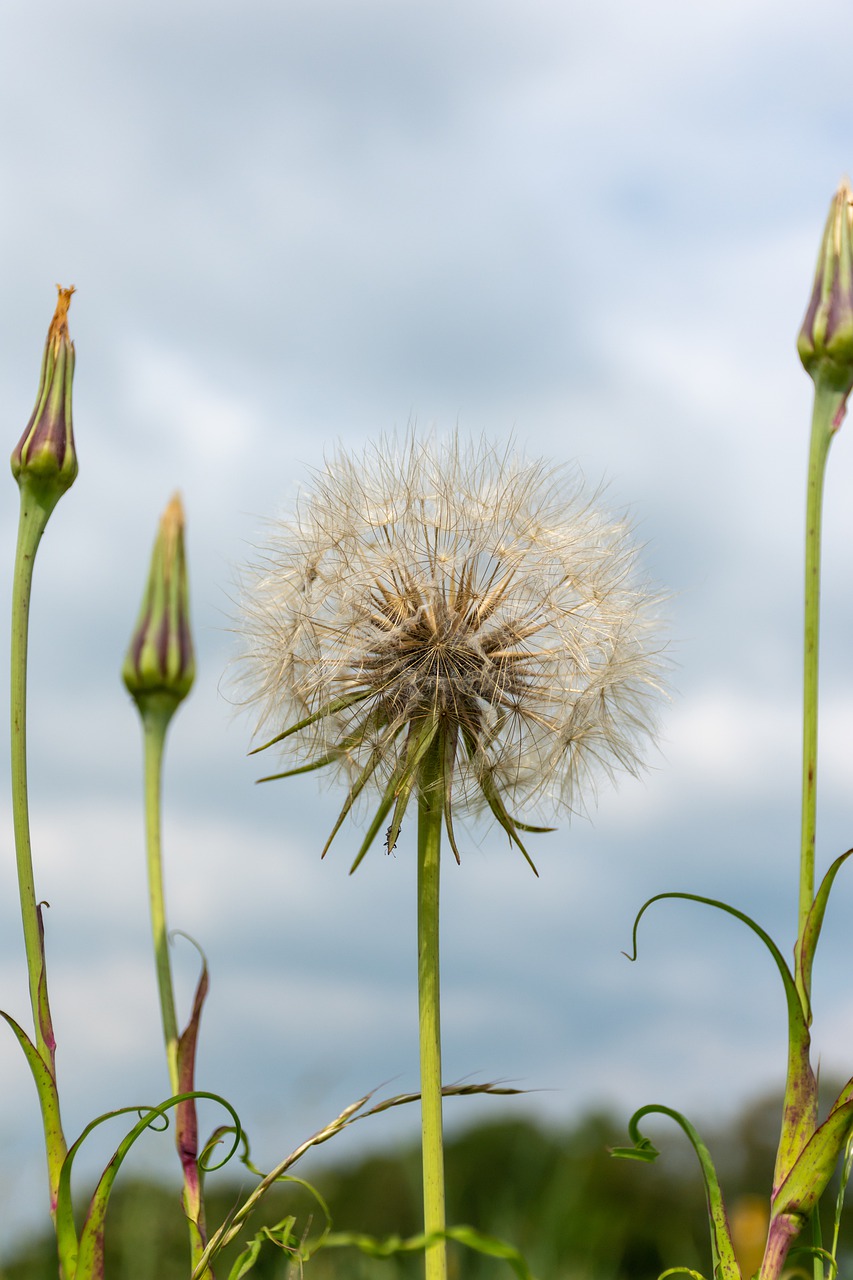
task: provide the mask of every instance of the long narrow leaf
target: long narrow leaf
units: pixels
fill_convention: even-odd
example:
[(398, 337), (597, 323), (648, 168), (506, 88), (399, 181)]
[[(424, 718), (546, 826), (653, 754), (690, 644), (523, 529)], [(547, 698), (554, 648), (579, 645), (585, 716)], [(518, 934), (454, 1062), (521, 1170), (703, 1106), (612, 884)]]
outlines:
[(538, 871), (524, 845), (518, 835), (519, 824), (509, 813), (504, 804), (488, 766), (477, 766), (476, 744), (471, 733), (463, 728), (463, 738), (469, 758), (474, 765), (478, 784), (493, 815), (514, 844), (518, 847), (531, 869), (538, 878)]
[(195, 993), (190, 1018), (179, 1038), (177, 1051), (178, 1087), (185, 1099), (176, 1107), (175, 1128), (176, 1144), (184, 1175), (183, 1208), (189, 1224), (194, 1256), (200, 1256), (206, 1242), (206, 1232), (201, 1177), (198, 1156), (198, 1131), (197, 1110), (194, 1095), (196, 1050), (201, 1016), (209, 985), (208, 967), (203, 951), (193, 942), (202, 957), (202, 967)]
[[(820, 885), (807, 918), (803, 934), (802, 963), (805, 990), (810, 991), (813, 961), (822, 926), (829, 897), (835, 878), (842, 865), (853, 855), (853, 848), (836, 858), (826, 873)], [(811, 1015), (809, 1010), (809, 1022), (811, 1022)]]
[(358, 777), (352, 785), (341, 810), (321, 853), (321, 859), (325, 857), (334, 839), (352, 808), (358, 796), (367, 784), (380, 763), (383, 754), (379, 749), (374, 749)]
[(318, 770), (336, 761), (341, 755), (341, 751), (335, 750), (311, 762), (271, 775), (267, 775), (256, 780), (256, 784), (259, 784), (291, 777)]
[(23, 1051), (34, 1080), (42, 1114), (50, 1185), (51, 1203), (56, 1216), (57, 1241), (60, 1258), (65, 1268), (64, 1257), (70, 1257), (76, 1253), (77, 1236), (71, 1208), (61, 1204), (59, 1190), (62, 1164), (65, 1157), (65, 1143), (61, 1123), (58, 1092), (54, 1074), (24, 1030), (9, 1014), (0, 1010), (0, 1015), (10, 1027)]
[(325, 704), (315, 712), (289, 727), (262, 745), (251, 750), (248, 754), (253, 755), (264, 751), (303, 729), (330, 715), (335, 714), (367, 698), (373, 691), (368, 689), (344, 695)]
[[(60, 1174), (60, 1202), (70, 1215), (71, 1209), (71, 1177), (74, 1160), (86, 1138), (100, 1125), (113, 1118), (133, 1113), (142, 1116), (120, 1143), (106, 1167), (93, 1194), (85, 1222), (73, 1254), (63, 1266), (66, 1280), (100, 1280), (103, 1275), (103, 1244), (105, 1220), (110, 1195), (115, 1179), (123, 1161), (136, 1140), (159, 1118), (164, 1117), (169, 1110), (184, 1101), (188, 1095), (179, 1094), (154, 1107), (125, 1107), (106, 1113), (89, 1123), (69, 1149)], [(220, 1164), (227, 1162), (239, 1144), (241, 1128), (238, 1116), (231, 1105), (221, 1096), (206, 1092), (196, 1091), (190, 1096), (206, 1098), (220, 1104), (232, 1117), (235, 1136), (234, 1143)]]
[(810, 1037), (807, 1019), (793, 976), (779, 949), (769, 934), (746, 914), (718, 900), (683, 892), (668, 892), (655, 895), (643, 904), (635, 919), (633, 930), (633, 955), (626, 955), (632, 962), (637, 956), (637, 940), (639, 923), (649, 907), (656, 902), (669, 899), (691, 901), (710, 906), (740, 920), (762, 941), (770, 953), (782, 979), (788, 1011), (788, 1058), (784, 1117), (774, 1176), (774, 1193), (780, 1187), (815, 1130), (817, 1111), (817, 1086), (810, 1062)]
[(396, 788), (396, 802), (387, 840), (389, 853), (397, 842), (405, 812), (412, 793), (418, 783), (420, 767), (436, 738), (438, 730), (434, 723), (426, 722), (417, 728), (410, 724), (402, 766)]
[(443, 734), (442, 750), (443, 764), (443, 812), (445, 827), (450, 845), (457, 864), (461, 864), (461, 858), (455, 837), (452, 810), (452, 793), (458, 747), (459, 733), (458, 727), (446, 728)]
[(651, 1104), (640, 1109), (630, 1118), (629, 1131), (634, 1146), (630, 1148), (613, 1148), (611, 1154), (618, 1157), (640, 1158), (646, 1161), (654, 1160), (658, 1153), (650, 1141), (639, 1131), (639, 1122), (648, 1114), (660, 1114), (668, 1117), (681, 1127), (693, 1147), (699, 1161), (705, 1186), (715, 1280), (741, 1280), (741, 1274), (735, 1255), (720, 1185), (710, 1153), (695, 1128), (680, 1112), (662, 1105)]
[(389, 813), (394, 802), (394, 778), (389, 783), (371, 822), (349, 871), (350, 876), (354, 873), (369, 850)]
[(823, 1123), (816, 1130), (798, 1157), (785, 1180), (776, 1192), (773, 1201), (773, 1214), (800, 1214), (805, 1217), (817, 1206), (835, 1170), (853, 1127), (853, 1099), (837, 1104)]
[(478, 780), (488, 805), (496, 819), (508, 835), (510, 839), (520, 850), (534, 874), (538, 877), (538, 871), (524, 845), (518, 835), (518, 824), (508, 812), (488, 770), (484, 770)]

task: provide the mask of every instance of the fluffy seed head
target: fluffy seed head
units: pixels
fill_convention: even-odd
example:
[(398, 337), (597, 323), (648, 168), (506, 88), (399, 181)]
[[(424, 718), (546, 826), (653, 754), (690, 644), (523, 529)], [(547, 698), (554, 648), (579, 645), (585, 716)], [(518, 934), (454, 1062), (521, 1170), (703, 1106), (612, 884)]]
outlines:
[(259, 728), (273, 729), (304, 763), (286, 773), (328, 764), (338, 767), (351, 789), (335, 832), (361, 790), (377, 783), (381, 802), (359, 859), (393, 807), (387, 842), (391, 848), (409, 795), (418, 788), (426, 756), (438, 754), (429, 775), (438, 776), (448, 833), (458, 858), (451, 822), (452, 809), (487, 805), (519, 846), (518, 830), (530, 830), (507, 810), (548, 796), (557, 809), (581, 808), (597, 773), (620, 767), (634, 772), (652, 728), (661, 667), (656, 597), (637, 579), (635, 549), (625, 523), (611, 519), (575, 478), (540, 461), (530, 463), (484, 443), (466, 446), (458, 437), (421, 441), (410, 435), (403, 441), (385, 440), (358, 458), (338, 451), (300, 497), (294, 515), (276, 526), (260, 561), (245, 575), (240, 626), (245, 642), (243, 675), (246, 700), (260, 707)]

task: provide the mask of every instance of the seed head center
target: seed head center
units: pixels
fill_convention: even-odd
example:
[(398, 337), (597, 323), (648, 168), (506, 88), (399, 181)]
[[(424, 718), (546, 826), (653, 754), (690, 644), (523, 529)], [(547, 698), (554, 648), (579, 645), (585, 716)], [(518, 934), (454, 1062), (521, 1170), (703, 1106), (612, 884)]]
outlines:
[(471, 722), (476, 706), (496, 691), (495, 664), (484, 650), (477, 627), (462, 613), (439, 595), (435, 600), (412, 602), (406, 616), (397, 618), (391, 630), (381, 630), (364, 671), (365, 682), (372, 687), (395, 721), (400, 722), (428, 715), (438, 715)]

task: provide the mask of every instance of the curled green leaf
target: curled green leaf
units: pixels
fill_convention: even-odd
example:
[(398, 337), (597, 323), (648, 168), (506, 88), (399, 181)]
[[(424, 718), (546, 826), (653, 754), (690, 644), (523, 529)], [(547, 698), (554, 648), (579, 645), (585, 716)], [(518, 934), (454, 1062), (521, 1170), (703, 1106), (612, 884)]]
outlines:
[(652, 1163), (659, 1157), (660, 1153), (651, 1140), (639, 1134), (636, 1144), (630, 1147), (615, 1147), (609, 1148), (609, 1154), (615, 1158), (630, 1159), (645, 1163)]
[(676, 1275), (683, 1275), (691, 1277), (691, 1280), (707, 1280), (704, 1276), (696, 1270), (683, 1266), (678, 1266), (669, 1268), (662, 1272), (657, 1280), (668, 1280), (668, 1277)]
[[(241, 1131), (239, 1118), (231, 1105), (221, 1096), (196, 1090), (192, 1095), (179, 1094), (154, 1107), (125, 1107), (101, 1115), (87, 1125), (78, 1138), (69, 1148), (60, 1173), (57, 1209), (57, 1234), (61, 1223), (67, 1245), (66, 1255), (61, 1258), (65, 1280), (99, 1280), (103, 1277), (104, 1229), (110, 1194), (120, 1167), (136, 1140), (171, 1109), (186, 1101), (188, 1096), (205, 1098), (221, 1105), (231, 1115), (235, 1137), (230, 1150), (215, 1167), (221, 1167), (236, 1152)], [(74, 1226), (71, 1177), (74, 1160), (86, 1138), (100, 1125), (111, 1119), (133, 1113), (141, 1117), (119, 1144), (101, 1176), (92, 1198), (78, 1242)]]
[[(736, 1259), (720, 1185), (710, 1153), (694, 1126), (678, 1111), (660, 1104), (650, 1104), (636, 1111), (629, 1122), (629, 1134), (633, 1144), (633, 1148), (617, 1148), (610, 1153), (623, 1158), (632, 1158), (647, 1162), (653, 1161), (658, 1154), (651, 1141), (640, 1132), (639, 1123), (646, 1115), (659, 1114), (672, 1119), (687, 1136), (698, 1158), (705, 1186), (715, 1280), (741, 1280), (741, 1273)], [(675, 1272), (692, 1274), (687, 1268), (676, 1268), (664, 1275)]]
[(55, 1076), (52, 1068), (53, 1056), (49, 1054), (49, 1062), (41, 1055), (22, 1027), (7, 1013), (0, 1011), (0, 1015), (10, 1027), (23, 1051), (34, 1080), (42, 1114), (50, 1188), (51, 1210), (55, 1216), (60, 1258), (64, 1248), (73, 1249), (76, 1245), (76, 1234), (72, 1218), (69, 1236), (67, 1223), (60, 1223), (58, 1212), (58, 1191), (61, 1167), (66, 1155), (66, 1147), (61, 1122), (58, 1091)]
[(782, 979), (788, 1014), (788, 1058), (783, 1121), (774, 1176), (774, 1191), (780, 1187), (815, 1130), (817, 1115), (817, 1085), (810, 1061), (810, 1035), (808, 1025), (808, 1012), (804, 1007), (794, 978), (780, 950), (768, 933), (746, 914), (718, 900), (683, 892), (666, 892), (654, 896), (645, 902), (636, 916), (632, 932), (633, 954), (624, 953), (631, 962), (636, 960), (639, 923), (648, 908), (656, 902), (669, 899), (692, 901), (715, 908), (741, 921), (762, 941), (771, 955)]

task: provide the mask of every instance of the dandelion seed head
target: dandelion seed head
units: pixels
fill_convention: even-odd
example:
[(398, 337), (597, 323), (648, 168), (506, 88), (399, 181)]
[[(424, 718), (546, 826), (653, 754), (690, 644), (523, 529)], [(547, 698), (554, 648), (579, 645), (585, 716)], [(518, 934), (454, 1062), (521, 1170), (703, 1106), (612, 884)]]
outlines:
[(376, 785), (389, 806), (416, 770), (418, 742), (440, 743), (445, 810), (487, 806), (497, 815), (547, 799), (557, 811), (584, 808), (601, 773), (636, 772), (653, 731), (662, 667), (658, 598), (639, 577), (636, 549), (626, 522), (612, 519), (572, 474), (492, 446), (412, 436), (382, 441), (357, 458), (338, 450), (300, 496), (292, 516), (277, 524), (259, 561), (244, 575), (240, 627), (245, 643), (242, 671), (244, 699), (258, 709), (258, 731), (282, 733), (291, 725), (308, 721), (284, 743), (299, 760), (335, 765), (355, 793)]

